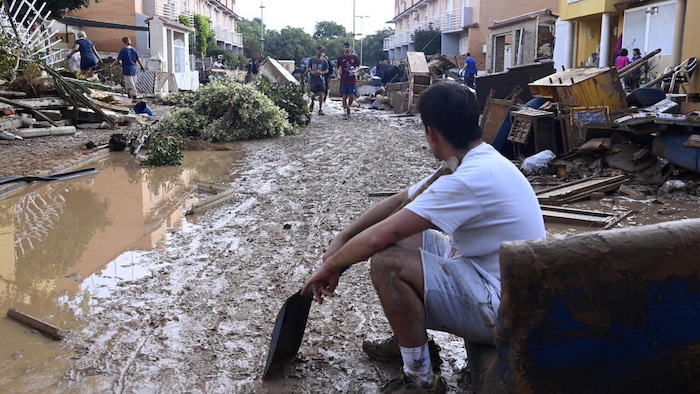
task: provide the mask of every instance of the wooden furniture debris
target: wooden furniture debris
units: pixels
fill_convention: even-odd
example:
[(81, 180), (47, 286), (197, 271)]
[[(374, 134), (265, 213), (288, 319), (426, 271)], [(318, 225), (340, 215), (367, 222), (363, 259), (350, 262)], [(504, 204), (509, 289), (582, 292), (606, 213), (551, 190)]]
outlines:
[(233, 197), (234, 193), (234, 189), (228, 186), (224, 186), (208, 183), (201, 182), (197, 184), (197, 190), (201, 192), (212, 193), (213, 195), (203, 200), (198, 201), (192, 205), (193, 206), (186, 210), (185, 215), (190, 215), (208, 209)]
[(431, 84), (432, 79), (430, 75), (430, 71), (426, 59), (424, 52), (407, 52), (408, 64), (407, 71), (409, 82), (408, 105), (408, 111), (414, 113), (416, 112), (416, 107), (420, 94), (428, 88)]
[(592, 193), (601, 192), (605, 193), (610, 191), (617, 190), (628, 178), (622, 174), (616, 176), (578, 180), (536, 192), (537, 197), (541, 204), (558, 205), (577, 201), (589, 198)]
[(510, 111), (511, 121), (511, 127), (508, 135), (507, 140), (514, 143), (516, 158), (520, 153), (528, 156), (546, 150), (550, 150), (556, 154), (562, 153), (561, 144), (557, 142), (557, 138), (554, 120), (555, 115), (550, 112), (527, 107), (514, 111)]
[(623, 213), (617, 214), (596, 211), (571, 208), (549, 205), (541, 205), (542, 214), (545, 221), (549, 220), (571, 222), (580, 224), (600, 227), (603, 229), (608, 229), (614, 226), (634, 211), (630, 210)]
[(67, 335), (68, 331), (60, 329), (36, 318), (11, 308), (7, 312), (7, 317), (11, 318), (19, 322), (29, 326), (50, 337), (57, 340), (62, 340)]
[(587, 141), (585, 131), (587, 126), (593, 124), (607, 124), (610, 122), (609, 107), (605, 106), (595, 106), (591, 107), (575, 107), (570, 109), (570, 126), (567, 130), (567, 135), (566, 139), (570, 145), (568, 147), (569, 150), (580, 146)]
[(482, 137), (484, 141), (492, 145), (509, 111), (514, 108), (519, 92), (514, 91), (507, 99), (498, 99), (494, 98), (495, 91), (493, 89), (487, 98), (483, 113), (481, 118), (480, 127), (482, 131)]
[(627, 108), (626, 96), (615, 67), (607, 68), (582, 68), (565, 70), (543, 78), (529, 84), (533, 96), (544, 98), (559, 102), (562, 106), (575, 107), (608, 106), (611, 111)]

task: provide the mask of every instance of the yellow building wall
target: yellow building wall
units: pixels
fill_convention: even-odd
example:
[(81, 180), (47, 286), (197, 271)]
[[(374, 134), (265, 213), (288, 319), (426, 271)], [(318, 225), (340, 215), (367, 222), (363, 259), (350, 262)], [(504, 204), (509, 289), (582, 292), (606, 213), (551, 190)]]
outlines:
[[(700, 58), (700, 42), (697, 38), (700, 34), (700, 24), (697, 23), (697, 15), (700, 15), (700, 1), (694, 0), (688, 0), (686, 8), (686, 18), (684, 27), (684, 31), (682, 51), (682, 60), (692, 57), (696, 57)], [(691, 79), (694, 92), (700, 92), (700, 69), (696, 69)]]
[(615, 12), (617, 11), (614, 5), (618, 0), (582, 0), (569, 4), (567, 0), (559, 0), (559, 11), (561, 20), (569, 20), (599, 14), (606, 12)]
[(577, 21), (577, 26), (575, 46), (576, 51), (575, 54), (574, 64), (578, 67), (585, 65), (592, 53), (597, 52), (597, 46), (600, 40), (601, 26), (601, 22), (600, 18), (589, 18)]

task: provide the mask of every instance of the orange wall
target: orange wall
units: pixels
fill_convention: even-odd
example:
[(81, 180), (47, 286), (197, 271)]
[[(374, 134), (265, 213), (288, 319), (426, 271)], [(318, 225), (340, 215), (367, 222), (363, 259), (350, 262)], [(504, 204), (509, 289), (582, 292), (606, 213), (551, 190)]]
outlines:
[[(700, 33), (700, 24), (697, 23), (697, 15), (700, 15), (700, 1), (694, 0), (687, 0), (686, 15), (682, 52), (682, 61), (690, 57), (700, 57), (700, 40), (697, 39)], [(691, 80), (694, 92), (700, 92), (700, 73), (696, 68)]]
[[(89, 7), (73, 12), (69, 16), (97, 21), (122, 24), (132, 26), (136, 25), (136, 9), (142, 10), (142, 0), (103, 0), (99, 3), (91, 2)], [(85, 27), (80, 29), (85, 31), (89, 40), (94, 43), (98, 51), (118, 52), (123, 46), (120, 39), (125, 36), (130, 37), (133, 43), (136, 44), (136, 39), (135, 31)]]

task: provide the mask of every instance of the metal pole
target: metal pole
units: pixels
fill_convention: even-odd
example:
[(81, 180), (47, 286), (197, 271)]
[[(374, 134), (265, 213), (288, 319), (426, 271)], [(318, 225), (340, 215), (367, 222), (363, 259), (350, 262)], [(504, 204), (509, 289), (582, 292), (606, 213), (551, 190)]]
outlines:
[(354, 53), (355, 47), (355, 35), (356, 37), (355, 22), (356, 18), (355, 11), (355, 0), (353, 0), (353, 27), (352, 38), (353, 36), (352, 43), (352, 49)]
[(264, 8), (262, 0), (261, 1), (261, 6), (260, 4), (261, 14), (261, 19), (260, 17), (261, 23), (260, 39), (261, 45), (261, 56), (264, 51), (264, 31), (263, 14), (263, 10)]

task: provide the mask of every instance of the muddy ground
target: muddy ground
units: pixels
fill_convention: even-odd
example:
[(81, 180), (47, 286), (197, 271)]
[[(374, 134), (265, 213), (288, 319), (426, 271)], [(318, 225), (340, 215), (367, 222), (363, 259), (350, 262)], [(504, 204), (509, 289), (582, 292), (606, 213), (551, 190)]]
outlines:
[[(418, 117), (399, 117), (389, 112), (364, 109), (354, 111), (352, 121), (343, 121), (339, 102), (333, 100), (324, 109), (326, 116), (313, 116), (311, 124), (298, 134), (278, 139), (243, 142), (248, 167), (233, 185), (237, 191), (235, 198), (194, 218), (187, 226), (168, 234), (167, 246), (144, 257), (160, 267), (142, 280), (126, 282), (112, 298), (95, 300), (99, 313), (83, 317), (83, 327), (72, 332), (63, 345), (76, 355), (71, 367), (59, 380), (52, 392), (183, 393), (317, 393), (336, 392), (353, 393), (376, 392), (382, 383), (398, 374), (400, 364), (370, 361), (360, 349), (363, 337), (384, 337), (391, 334), (369, 279), (367, 262), (358, 264), (342, 276), (337, 298), (313, 307), (298, 358), (273, 374), (271, 380), (261, 381), (275, 318), (284, 300), (297, 291), (320, 263), (321, 254), (337, 232), (380, 198), (368, 196), (372, 193), (397, 191), (432, 172), (439, 164), (429, 152)], [(84, 148), (86, 141), (105, 142), (114, 130), (88, 131), (79, 136), (44, 138), (0, 145), (2, 175), (38, 175), (96, 153)], [(433, 331), (442, 349), (442, 371), (452, 393), (472, 391), (462, 339)], [(636, 202), (653, 221), (674, 220), (698, 214), (691, 196), (689, 204), (663, 215), (658, 213), (667, 201)], [(620, 226), (635, 225), (648, 221), (632, 214)], [(621, 202), (620, 197), (606, 197), (598, 203), (612, 207)]]

